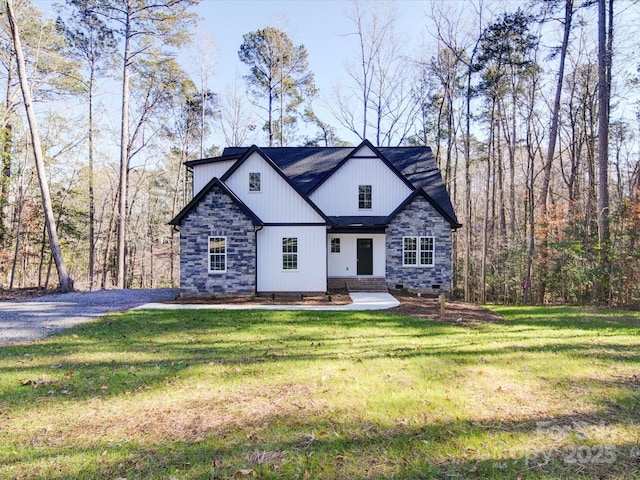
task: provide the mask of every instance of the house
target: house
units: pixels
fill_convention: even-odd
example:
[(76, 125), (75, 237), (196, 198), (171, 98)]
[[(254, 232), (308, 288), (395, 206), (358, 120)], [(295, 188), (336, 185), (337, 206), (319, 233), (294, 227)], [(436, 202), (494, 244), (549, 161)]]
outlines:
[(180, 286), (184, 294), (244, 294), (280, 292), (324, 292), (337, 288), (358, 288), (358, 283), (367, 282), (374, 288), (404, 289), (428, 293), (449, 292), (452, 278), (451, 248), (453, 231), (460, 227), (430, 147), (375, 147), (366, 140), (357, 147), (226, 148), (221, 156), (186, 162), (193, 175), (193, 199), (170, 223), (180, 230)]

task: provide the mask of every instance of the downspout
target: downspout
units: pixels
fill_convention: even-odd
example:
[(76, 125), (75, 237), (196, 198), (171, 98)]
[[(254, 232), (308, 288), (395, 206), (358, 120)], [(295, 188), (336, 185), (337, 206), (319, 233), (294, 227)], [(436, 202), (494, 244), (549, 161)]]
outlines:
[(263, 229), (263, 225), (254, 226), (255, 250), (255, 264), (254, 273), (255, 281), (254, 279), (255, 285), (255, 295), (258, 296), (258, 288), (257, 290), (258, 284), (258, 232)]

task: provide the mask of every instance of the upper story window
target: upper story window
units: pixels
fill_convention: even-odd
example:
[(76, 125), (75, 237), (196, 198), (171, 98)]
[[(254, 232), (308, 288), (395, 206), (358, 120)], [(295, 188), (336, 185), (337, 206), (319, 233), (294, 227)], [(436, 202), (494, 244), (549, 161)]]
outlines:
[(372, 185), (359, 185), (359, 198), (358, 209), (372, 209)]
[(249, 175), (249, 191), (252, 192), (261, 192), (261, 173), (259, 172), (250, 172)]
[(430, 236), (411, 236), (409, 237), (403, 237), (403, 266), (434, 266), (434, 237)]
[(217, 237), (209, 237), (209, 271), (218, 273), (226, 271), (227, 256), (226, 253), (226, 237), (222, 236)]

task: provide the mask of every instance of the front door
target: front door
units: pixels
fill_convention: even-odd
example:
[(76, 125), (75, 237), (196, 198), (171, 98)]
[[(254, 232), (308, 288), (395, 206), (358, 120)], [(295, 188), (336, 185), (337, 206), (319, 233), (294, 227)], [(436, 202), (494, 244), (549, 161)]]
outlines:
[(373, 239), (369, 238), (359, 238), (357, 241), (357, 275), (373, 275)]

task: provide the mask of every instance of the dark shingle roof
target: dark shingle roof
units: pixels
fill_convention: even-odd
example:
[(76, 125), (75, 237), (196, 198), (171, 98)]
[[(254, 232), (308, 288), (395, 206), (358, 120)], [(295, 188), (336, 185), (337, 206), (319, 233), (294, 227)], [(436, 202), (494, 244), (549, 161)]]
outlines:
[[(354, 151), (354, 147), (267, 147), (259, 149), (269, 157), (302, 193), (308, 194), (334, 170), (338, 164)], [(433, 153), (430, 147), (376, 147), (377, 151), (383, 156), (417, 189), (421, 189), (438, 205), (440, 210), (451, 224), (453, 229), (460, 227)], [(224, 149), (223, 156), (229, 158), (236, 158), (242, 155), (247, 151), (249, 147), (229, 147)]]

